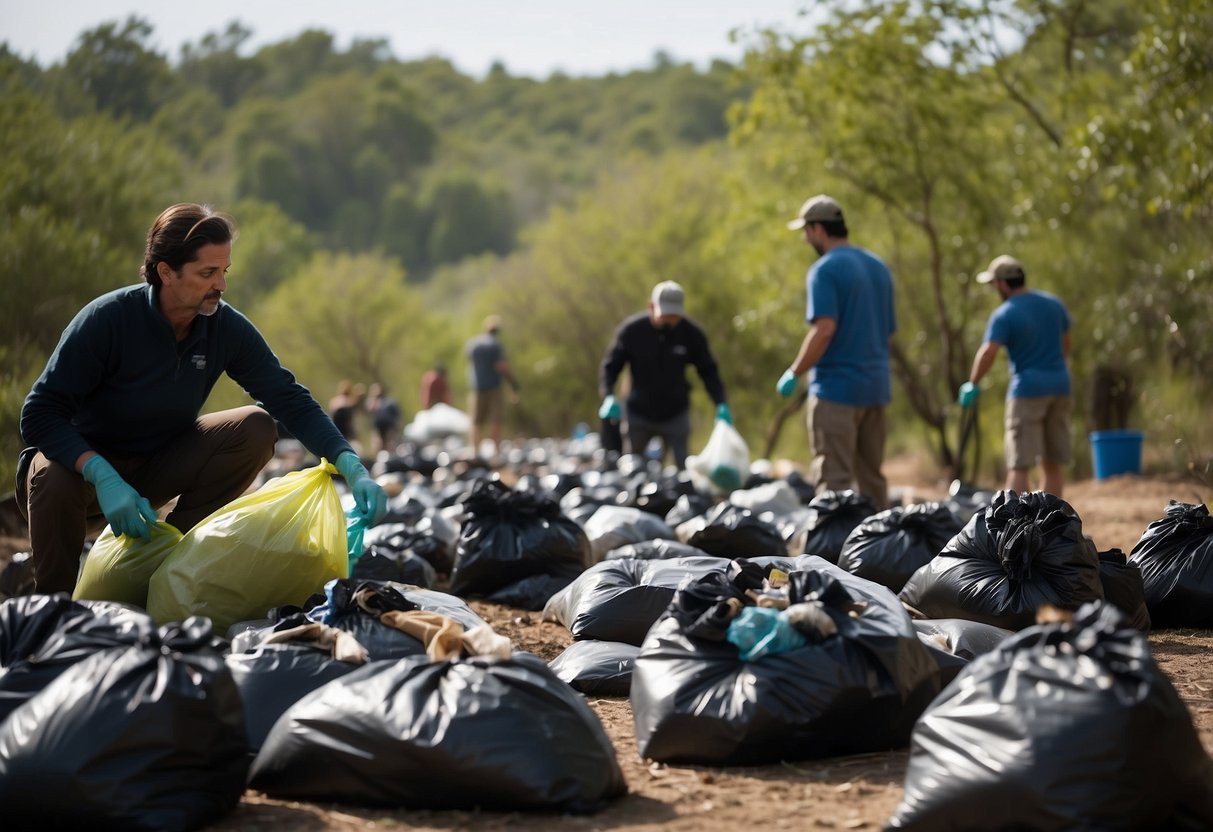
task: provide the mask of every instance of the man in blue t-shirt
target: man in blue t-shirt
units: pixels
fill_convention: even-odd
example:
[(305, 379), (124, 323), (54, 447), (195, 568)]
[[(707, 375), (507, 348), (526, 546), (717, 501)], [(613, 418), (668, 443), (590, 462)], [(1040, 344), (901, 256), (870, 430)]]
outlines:
[(488, 426), (493, 445), (493, 455), (497, 453), (501, 443), (504, 417), (503, 381), (510, 383), (515, 398), (521, 390), (507, 360), (504, 348), (499, 339), (501, 321), (498, 315), (490, 315), (484, 320), (482, 333), (469, 340), (465, 346), (465, 351), (468, 361), (468, 377), (470, 390), (469, 405), (471, 424), (469, 439), (473, 456), (479, 455), (484, 428)]
[(893, 282), (888, 268), (878, 256), (850, 243), (841, 207), (829, 196), (818, 194), (805, 202), (796, 218), (787, 224), (790, 230), (800, 230), (820, 257), (808, 271), (806, 321), (811, 324), (795, 359), (776, 384), (777, 392), (786, 398), (796, 390), (798, 376), (811, 369), (807, 413), (808, 429), (814, 455), (810, 473), (815, 482), (836, 491), (855, 487), (882, 509), (888, 505), (887, 483), (881, 471), (886, 434), (885, 410), (891, 398), (890, 339), (896, 329)]
[(1070, 316), (1061, 301), (1051, 294), (1027, 289), (1023, 265), (1013, 257), (1002, 255), (994, 259), (987, 270), (977, 275), (977, 283), (992, 283), (1003, 302), (990, 316), (981, 347), (976, 353), (968, 381), (959, 389), (958, 402), (963, 407), (975, 406), (979, 391), (978, 384), (989, 370), (1001, 346), (1007, 349), (1011, 371), (1005, 414), (1005, 450), (1008, 469), (1006, 488), (1021, 493), (1028, 490), (1028, 469), (1038, 461), (1041, 468), (1041, 490), (1061, 497), (1063, 486), (1062, 468), (1071, 458), (1070, 420), (1072, 410), (1071, 381), (1067, 363), (1070, 350)]

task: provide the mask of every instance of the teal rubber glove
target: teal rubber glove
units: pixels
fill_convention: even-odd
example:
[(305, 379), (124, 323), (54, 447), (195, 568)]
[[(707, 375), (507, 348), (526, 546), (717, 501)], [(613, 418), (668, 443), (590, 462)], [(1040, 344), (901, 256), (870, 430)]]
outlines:
[(784, 398), (788, 398), (792, 396), (796, 389), (798, 382), (798, 378), (790, 368), (785, 371), (776, 384), (776, 389), (779, 395)]
[(966, 408), (973, 406), (978, 400), (980, 389), (973, 382), (965, 382), (959, 389), (957, 402), (961, 407)]
[(115, 535), (149, 539), (151, 526), (157, 521), (157, 515), (150, 502), (129, 485), (103, 457), (95, 455), (86, 462), (81, 472), (85, 480), (94, 485), (98, 502)]
[(616, 399), (613, 395), (607, 395), (603, 400), (598, 411), (598, 415), (601, 419), (609, 421), (618, 421), (621, 417), (621, 409)]
[(387, 495), (381, 486), (372, 479), (356, 454), (347, 451), (340, 454), (335, 462), (335, 466), (346, 481), (354, 497), (357, 510), (355, 518), (363, 521), (367, 527), (379, 522), (387, 512)]
[(727, 403), (720, 403), (716, 410), (716, 418), (718, 421), (722, 421), (732, 426), (733, 422), (730, 408)]

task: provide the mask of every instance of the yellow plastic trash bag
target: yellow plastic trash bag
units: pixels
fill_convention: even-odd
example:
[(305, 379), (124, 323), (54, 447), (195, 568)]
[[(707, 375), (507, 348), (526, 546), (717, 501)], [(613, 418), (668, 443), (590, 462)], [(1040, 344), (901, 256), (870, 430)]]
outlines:
[(148, 595), (147, 611), (159, 624), (182, 620), (194, 614), (209, 617), (220, 634), (238, 621), (263, 617), (268, 610), (287, 604), (299, 604), (333, 578), (348, 577), (345, 517), (331, 476), (338, 472), (324, 459), (319, 466), (273, 479), (256, 491), (235, 500), (206, 518), (188, 532), (152, 577)]
[(161, 521), (151, 526), (149, 540), (115, 535), (108, 525), (97, 539), (86, 558), (73, 595), (73, 599), (114, 601), (143, 607), (147, 605), (149, 582), (153, 574), (182, 539), (182, 533), (173, 526)]

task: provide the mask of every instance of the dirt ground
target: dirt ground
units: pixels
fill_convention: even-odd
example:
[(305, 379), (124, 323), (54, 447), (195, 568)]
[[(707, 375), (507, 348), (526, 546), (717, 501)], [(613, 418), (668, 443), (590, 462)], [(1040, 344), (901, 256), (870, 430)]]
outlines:
[[(589, 700), (614, 744), (630, 792), (592, 817), (462, 811), (421, 811), (370, 809), (355, 806), (279, 801), (249, 790), (235, 812), (207, 829), (211, 832), (253, 832), (257, 830), (479, 830), (686, 830), (690, 832), (723, 832), (740, 828), (880, 830), (900, 801), (908, 756), (907, 750), (744, 768), (661, 765), (641, 759), (637, 754), (630, 704), (626, 698), (602, 698)], [(1066, 498), (1083, 519), (1084, 528), (1101, 550), (1117, 547), (1128, 553), (1150, 521), (1160, 518), (1168, 499), (1207, 504), (1212, 488), (1189, 480), (1123, 477), (1103, 482), (1077, 482), (1067, 489)], [(1153, 654), (1187, 705), (1207, 750), (1213, 750), (1213, 630), (1169, 630), (1149, 635)], [(568, 631), (560, 625), (542, 622), (538, 613), (471, 601), (474, 610), (520, 648), (550, 661), (572, 642)], [(916, 500), (942, 496), (943, 489), (912, 476), (912, 467), (893, 464), (888, 472), (891, 484), (910, 483)]]

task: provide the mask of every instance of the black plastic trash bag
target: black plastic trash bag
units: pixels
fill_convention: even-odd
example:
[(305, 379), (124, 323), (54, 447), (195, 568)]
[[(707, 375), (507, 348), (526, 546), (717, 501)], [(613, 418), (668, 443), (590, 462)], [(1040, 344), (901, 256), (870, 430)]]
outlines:
[(273, 615), (274, 621), (267, 626), (233, 634), (232, 652), (248, 652), (257, 648), (269, 633), (293, 628), (309, 622), (320, 622), (349, 633), (367, 649), (369, 661), (397, 659), (425, 654), (425, 647), (420, 640), (409, 634), (381, 622), (378, 617), (384, 612), (417, 610), (438, 613), (453, 619), (467, 630), (486, 624), (461, 598), (442, 592), (389, 582), (342, 579), (330, 582), (325, 588), (327, 597), (301, 611), (294, 608), (285, 608)]
[(677, 527), (678, 538), (683, 542), (700, 549), (710, 555), (727, 558), (744, 558), (783, 555), (787, 552), (783, 539), (774, 525), (760, 519), (750, 510), (724, 502), (712, 508), (704, 515), (690, 519)]
[(561, 513), (559, 505), (550, 498), (514, 492), (499, 481), (482, 479), (464, 501), (465, 514), (457, 549), (456, 563), (451, 575), (449, 592), (464, 597), (485, 597), (500, 589), (535, 575), (574, 578), (589, 565), (591, 557), (590, 543), (582, 528)]
[(589, 640), (575, 642), (549, 663), (549, 667), (556, 676), (575, 690), (590, 696), (628, 696), (630, 688), (634, 661), (639, 651), (639, 646), (619, 642)]
[(11, 599), (0, 603), (0, 723), (10, 713), (47, 686), (70, 667), (103, 649), (134, 644), (153, 635), (157, 627), (145, 612), (115, 602), (73, 601), (64, 592), (53, 595), (37, 594)]
[(992, 651), (974, 660), (939, 696), (915, 726), (903, 800), (887, 828), (900, 830), (1000, 829), (1045, 831), (1213, 829), (1213, 768), (1179, 696), (1151, 656), (1146, 637), (1109, 604), (1095, 603), (1082, 606), (1071, 623), (1039, 624), (1009, 638)]
[(383, 545), (372, 545), (354, 564), (350, 576), (352, 580), (367, 580), (390, 581), (431, 589), (437, 582), (437, 573), (429, 560), (408, 548), (400, 550)]
[(363, 539), (364, 550), (368, 551), (374, 547), (383, 547), (399, 552), (408, 551), (426, 560), (438, 573), (448, 574), (453, 566), (459, 532), (452, 523), (435, 510), (427, 510), (413, 523), (386, 523), (367, 529)]
[(541, 610), (550, 598), (568, 586), (575, 577), (568, 575), (557, 575), (540, 574), (530, 576), (504, 586), (485, 596), (484, 601), (534, 611)]
[(674, 558), (707, 556), (707, 553), (702, 550), (675, 540), (651, 540), (638, 543), (625, 545), (609, 551), (605, 556), (605, 560), (626, 559), (636, 558), (646, 560), (657, 560)]
[(665, 612), (679, 585), (686, 580), (699, 578), (711, 572), (724, 572), (730, 560), (706, 556), (668, 560), (608, 560), (591, 567), (560, 592), (552, 596), (543, 609), (543, 620), (557, 622), (567, 627), (574, 638), (618, 642), (640, 645), (654, 622)]
[(593, 562), (600, 561), (610, 551), (622, 546), (652, 540), (661, 539), (676, 540), (675, 531), (660, 517), (637, 508), (618, 506), (601, 506), (584, 524), (584, 530), (590, 542)]
[(585, 522), (601, 507), (605, 505), (618, 505), (615, 501), (618, 492), (613, 488), (577, 486), (564, 494), (559, 500), (559, 508), (564, 515), (579, 525), (584, 526)]
[(920, 639), (927, 646), (941, 671), (941, 684), (946, 685), (973, 659), (994, 649), (1015, 632), (979, 622), (962, 619), (927, 619), (914, 621), (913, 625)]
[(807, 504), (812, 516), (789, 546), (788, 551), (820, 556), (833, 563), (837, 563), (848, 535), (867, 518), (877, 513), (877, 509), (868, 497), (849, 489), (840, 491), (828, 490), (818, 494)]
[(937, 555), (962, 527), (948, 507), (940, 502), (929, 502), (884, 510), (866, 518), (846, 537), (837, 565), (845, 570), (888, 587), (895, 593), (901, 590), (911, 575)]
[(189, 830), (211, 822), (234, 808), (244, 791), (249, 762), (240, 697), (219, 652), (208, 620), (194, 617), (147, 634), (135, 645), (101, 650), (72, 666), (0, 725), (0, 805), (5, 829), (38, 829)]
[(1106, 601), (1112, 604), (1128, 617), (1132, 626), (1146, 633), (1151, 629), (1152, 623), (1145, 595), (1143, 576), (1137, 563), (1128, 560), (1122, 549), (1116, 548), (1099, 552), (1099, 568)]
[(686, 495), (681, 495), (665, 515), (665, 521), (671, 527), (676, 529), (682, 524), (690, 519), (704, 515), (718, 502), (714, 499), (704, 494), (695, 493)]
[(358, 669), (361, 665), (335, 659), (328, 653), (307, 645), (287, 643), (262, 645), (249, 653), (232, 653), (224, 659), (239, 691), (242, 703), (249, 750), (254, 753), (259, 749), (278, 718), (300, 698), (326, 683)]
[(1213, 518), (1204, 504), (1189, 504), (1169, 500), (1164, 517), (1151, 523), (1130, 553), (1129, 562), (1138, 566), (1143, 578), (1146, 601), (1153, 628), (1182, 627), (1204, 628), (1213, 627)]
[(416, 809), (473, 809), (592, 812), (627, 790), (609, 738), (583, 698), (556, 677), (542, 660), (524, 652), (507, 661), (478, 658), (431, 663), (423, 658), (374, 663), (318, 689), (290, 708), (274, 727), (252, 767), (250, 785), (278, 798), (335, 801)]
[(845, 572), (820, 557), (806, 557), (789, 576), (789, 600), (816, 604), (836, 631), (793, 650), (742, 662), (738, 648), (727, 640), (729, 599), (744, 599), (744, 589), (754, 588), (763, 571), (745, 563), (726, 581), (712, 574), (678, 591), (666, 615), (652, 627), (635, 662), (631, 691), (638, 749), (643, 757), (671, 763), (760, 764), (890, 749), (906, 743), (915, 720), (939, 689), (939, 672), (926, 647), (920, 642), (905, 610), (888, 589)]
[(963, 618), (1017, 631), (1035, 623), (1037, 608), (1047, 604), (1072, 611), (1088, 601), (1103, 599), (1098, 553), (1089, 538), (1083, 536), (1081, 519), (1064, 500), (1041, 491), (1022, 494), (1005, 490), (997, 494), (988, 508), (974, 515), (964, 529), (949, 542), (942, 552), (912, 575), (900, 593), (901, 600), (928, 618)]

